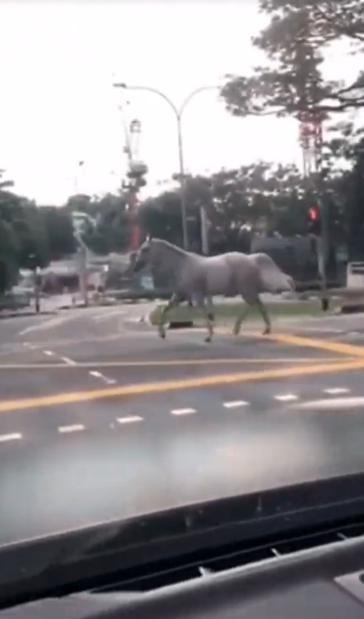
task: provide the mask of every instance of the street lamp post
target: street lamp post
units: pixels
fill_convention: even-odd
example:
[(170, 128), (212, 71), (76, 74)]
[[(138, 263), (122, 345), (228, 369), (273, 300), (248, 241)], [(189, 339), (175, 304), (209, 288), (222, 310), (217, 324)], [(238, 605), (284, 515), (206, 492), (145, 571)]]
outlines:
[[(181, 207), (182, 223), (183, 247), (187, 250), (189, 246), (187, 219), (186, 198), (185, 187), (186, 189), (184, 162), (183, 135), (182, 128), (182, 118), (186, 107), (193, 97), (204, 91), (219, 88), (218, 86), (203, 86), (195, 89), (185, 98), (180, 107), (177, 107), (171, 99), (161, 91), (153, 87), (141, 86), (130, 86), (124, 83), (114, 83), (114, 87), (118, 87), (130, 90), (138, 90), (151, 92), (159, 96), (165, 100), (172, 110), (175, 116), (176, 120), (178, 144), (179, 173), (179, 177), (181, 192)], [(201, 224), (205, 226), (205, 217), (201, 216)], [(203, 231), (202, 237), (204, 240), (206, 236)], [(206, 248), (206, 239), (203, 244)]]
[(35, 310), (37, 314), (40, 313), (40, 302), (41, 280), (40, 269), (37, 263), (37, 258), (36, 254), (32, 253), (28, 257), (31, 263), (31, 269), (33, 272), (33, 277), (34, 281), (33, 286), (34, 294)]

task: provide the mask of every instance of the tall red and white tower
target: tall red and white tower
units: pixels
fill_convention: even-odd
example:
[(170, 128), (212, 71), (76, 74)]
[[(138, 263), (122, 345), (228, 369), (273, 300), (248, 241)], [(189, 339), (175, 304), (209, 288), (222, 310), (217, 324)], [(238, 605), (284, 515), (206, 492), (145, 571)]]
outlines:
[(305, 111), (300, 114), (299, 119), (299, 139), (302, 151), (303, 161), (303, 173), (306, 178), (313, 174), (321, 172), (322, 162), (323, 130), (323, 115), (318, 112)]
[(138, 119), (134, 119), (129, 122), (127, 122), (123, 113), (124, 136), (125, 140), (124, 153), (127, 157), (127, 168), (126, 179), (124, 178), (122, 182), (122, 191), (126, 193), (131, 227), (130, 245), (129, 250), (133, 251), (137, 250), (142, 241), (140, 228), (138, 224), (139, 193), (141, 188), (146, 185), (145, 175), (148, 173), (148, 167), (139, 157), (139, 148), (141, 132), (141, 123)]

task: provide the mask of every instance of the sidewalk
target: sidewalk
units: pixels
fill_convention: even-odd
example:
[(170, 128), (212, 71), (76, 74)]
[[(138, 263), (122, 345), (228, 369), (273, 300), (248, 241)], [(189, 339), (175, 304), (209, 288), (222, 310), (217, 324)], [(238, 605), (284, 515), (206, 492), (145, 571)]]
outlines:
[[(39, 315), (55, 314), (58, 310), (80, 307), (84, 305), (79, 295), (63, 294), (61, 295), (54, 295), (40, 299), (40, 310)], [(35, 308), (35, 303), (33, 298), (28, 306), (18, 309), (6, 309), (0, 310), (0, 318), (23, 317), (37, 315)]]

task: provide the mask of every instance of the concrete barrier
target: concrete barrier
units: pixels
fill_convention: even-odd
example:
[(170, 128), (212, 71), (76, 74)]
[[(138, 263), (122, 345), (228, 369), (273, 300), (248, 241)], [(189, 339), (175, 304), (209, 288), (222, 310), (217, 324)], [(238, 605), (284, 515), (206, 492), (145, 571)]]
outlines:
[(168, 329), (176, 329), (191, 328), (194, 326), (194, 322), (191, 320), (189, 321), (172, 321), (168, 323)]
[(347, 266), (347, 290), (351, 292), (345, 297), (341, 305), (342, 313), (352, 313), (364, 311), (364, 262), (349, 262)]
[(313, 291), (309, 295), (313, 298), (317, 298), (322, 300), (326, 298), (330, 300), (336, 300), (340, 301), (340, 308), (342, 313), (347, 313), (364, 312), (364, 288), (360, 287), (343, 287), (341, 288), (331, 288), (324, 292), (322, 291)]

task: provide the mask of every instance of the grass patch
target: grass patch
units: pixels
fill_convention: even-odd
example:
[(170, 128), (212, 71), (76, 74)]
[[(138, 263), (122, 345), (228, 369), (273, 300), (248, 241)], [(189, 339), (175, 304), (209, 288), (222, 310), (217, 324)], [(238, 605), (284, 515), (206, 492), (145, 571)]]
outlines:
[[(269, 312), (272, 317), (308, 317), (327, 316), (328, 312), (323, 312), (319, 300), (298, 301), (278, 301), (271, 303), (266, 303)], [(216, 323), (221, 324), (232, 323), (236, 318), (242, 307), (242, 302), (227, 302), (214, 305), (215, 311)], [(189, 321), (193, 320), (196, 326), (204, 325), (205, 322), (200, 310), (184, 306), (180, 306), (170, 311), (168, 315), (168, 322), (175, 321)], [(161, 311), (165, 304), (160, 304), (151, 312), (150, 319), (152, 324), (155, 325), (159, 324)], [(252, 308), (248, 316), (248, 320), (254, 318), (261, 320), (260, 312), (255, 308)], [(332, 300), (330, 307), (330, 313), (337, 308)]]

